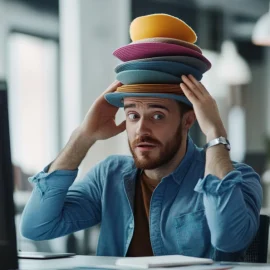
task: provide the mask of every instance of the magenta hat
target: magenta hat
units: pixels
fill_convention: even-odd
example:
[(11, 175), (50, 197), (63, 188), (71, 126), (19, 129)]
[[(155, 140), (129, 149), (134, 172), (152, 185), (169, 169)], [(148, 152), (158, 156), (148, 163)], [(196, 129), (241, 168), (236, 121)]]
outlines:
[(183, 46), (174, 44), (164, 43), (155, 43), (132, 43), (121, 47), (114, 51), (113, 54), (115, 56), (119, 59), (125, 62), (127, 61), (136, 60), (144, 58), (164, 56), (182, 56), (180, 55), (191, 56), (197, 58), (205, 62), (209, 70), (211, 67), (211, 63), (201, 54), (193, 50)]

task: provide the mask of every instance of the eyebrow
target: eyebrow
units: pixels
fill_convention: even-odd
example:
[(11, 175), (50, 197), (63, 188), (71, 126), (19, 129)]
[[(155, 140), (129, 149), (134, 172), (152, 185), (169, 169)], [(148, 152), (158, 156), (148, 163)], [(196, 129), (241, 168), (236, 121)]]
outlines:
[[(163, 109), (169, 112), (169, 110), (166, 106), (158, 104), (148, 104), (148, 108), (154, 108)], [(131, 103), (131, 104), (124, 105), (124, 110), (130, 108), (136, 108), (136, 104)]]

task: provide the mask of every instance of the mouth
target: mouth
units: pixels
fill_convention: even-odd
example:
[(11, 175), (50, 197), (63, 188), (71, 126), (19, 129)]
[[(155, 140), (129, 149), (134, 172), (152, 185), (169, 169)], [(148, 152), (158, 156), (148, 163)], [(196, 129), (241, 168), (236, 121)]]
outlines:
[(157, 145), (149, 143), (140, 143), (136, 145), (136, 148), (140, 150), (141, 151), (150, 151), (156, 147), (157, 147)]

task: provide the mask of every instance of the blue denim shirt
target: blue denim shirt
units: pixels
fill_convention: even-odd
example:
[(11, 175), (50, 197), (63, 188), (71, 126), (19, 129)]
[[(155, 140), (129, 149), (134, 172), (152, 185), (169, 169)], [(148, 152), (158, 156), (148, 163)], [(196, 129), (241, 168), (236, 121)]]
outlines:
[[(217, 259), (224, 259), (225, 257), (216, 257), (217, 252), (232, 254), (245, 249), (255, 236), (259, 223), (259, 215), (262, 198), (262, 190), (259, 177), (252, 168), (244, 164), (234, 163), (235, 170), (231, 172), (221, 180), (212, 174), (204, 177), (205, 163), (205, 152), (201, 149), (196, 147), (189, 137), (187, 151), (185, 157), (174, 172), (163, 178), (153, 193), (150, 206), (150, 239), (154, 255), (179, 254)], [(56, 238), (101, 223), (101, 228), (97, 251), (97, 255), (110, 256), (125, 256), (131, 241), (134, 229), (134, 217), (133, 213), (135, 186), (138, 171), (135, 166), (132, 157), (115, 155), (109, 157), (91, 169), (82, 180), (73, 182), (77, 175), (77, 170), (73, 171), (59, 170), (48, 174), (46, 169), (29, 179), (34, 183), (33, 193), (23, 213), (21, 227), (21, 232), (25, 237), (35, 240), (42, 240)]]

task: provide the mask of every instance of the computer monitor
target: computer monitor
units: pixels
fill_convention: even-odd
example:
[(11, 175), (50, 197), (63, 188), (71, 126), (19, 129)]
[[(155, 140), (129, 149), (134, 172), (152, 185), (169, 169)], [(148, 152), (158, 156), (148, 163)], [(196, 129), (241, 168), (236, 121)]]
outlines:
[(13, 187), (13, 173), (11, 160), (10, 143), (9, 128), (8, 113), (7, 90), (7, 86), (4, 81), (0, 81), (0, 270), (14, 269), (18, 269), (17, 251), (16, 240), (16, 235), (14, 217)]

